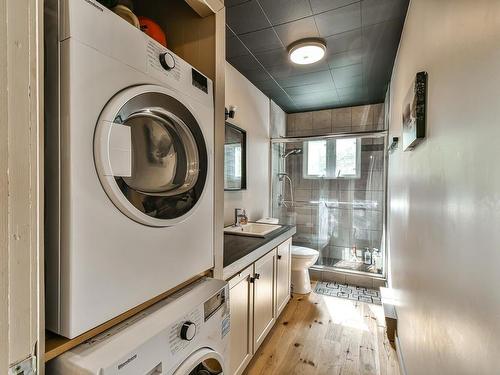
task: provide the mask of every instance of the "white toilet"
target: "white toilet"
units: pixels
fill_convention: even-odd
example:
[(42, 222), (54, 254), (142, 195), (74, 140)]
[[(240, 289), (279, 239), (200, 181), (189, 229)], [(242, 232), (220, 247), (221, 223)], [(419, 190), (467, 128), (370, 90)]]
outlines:
[(293, 293), (302, 294), (307, 294), (312, 291), (310, 282), (309, 269), (317, 260), (319, 256), (319, 251), (305, 247), (292, 245), (292, 250), (291, 271), (292, 269), (291, 279), (292, 289)]

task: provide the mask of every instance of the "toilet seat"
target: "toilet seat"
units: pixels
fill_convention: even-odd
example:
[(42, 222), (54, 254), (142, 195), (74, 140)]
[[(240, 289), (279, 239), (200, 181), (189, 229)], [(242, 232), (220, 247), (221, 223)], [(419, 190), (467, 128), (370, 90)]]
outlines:
[(292, 249), (291, 251), (292, 257), (299, 258), (306, 258), (313, 257), (317, 255), (319, 255), (319, 251), (307, 247), (292, 245)]

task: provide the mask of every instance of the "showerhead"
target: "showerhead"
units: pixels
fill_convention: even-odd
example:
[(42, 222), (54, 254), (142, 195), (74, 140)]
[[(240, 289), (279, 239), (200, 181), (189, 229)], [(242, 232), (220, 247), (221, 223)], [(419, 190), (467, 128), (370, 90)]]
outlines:
[(297, 155), (302, 153), (302, 149), (300, 148), (294, 148), (289, 151), (283, 154), (282, 153), (282, 158), (285, 159), (289, 156), (292, 155)]

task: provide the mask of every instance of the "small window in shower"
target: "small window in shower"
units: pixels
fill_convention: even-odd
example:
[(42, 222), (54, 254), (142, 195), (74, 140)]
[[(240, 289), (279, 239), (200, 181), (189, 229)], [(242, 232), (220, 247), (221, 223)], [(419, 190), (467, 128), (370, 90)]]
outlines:
[(360, 149), (360, 139), (356, 138), (342, 138), (340, 139), (314, 140), (304, 142), (305, 154), (303, 161), (304, 178), (308, 179), (323, 178), (327, 179), (348, 178), (360, 178)]

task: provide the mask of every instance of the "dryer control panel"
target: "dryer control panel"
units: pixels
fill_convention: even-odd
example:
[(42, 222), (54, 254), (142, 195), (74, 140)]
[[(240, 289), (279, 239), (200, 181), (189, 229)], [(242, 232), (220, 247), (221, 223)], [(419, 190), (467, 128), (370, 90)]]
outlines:
[[(191, 341), (195, 340), (197, 335), (198, 331), (202, 329), (203, 320), (202, 316), (202, 312), (200, 308), (197, 309), (182, 317), (170, 326), (169, 333), (169, 342), (170, 352), (174, 355), (181, 351), (190, 345)], [(186, 323), (191, 323), (190, 326), (194, 325), (195, 331), (193, 335), (190, 339), (184, 339), (182, 334), (185, 328)]]
[(222, 307), (226, 304), (227, 294), (226, 288), (223, 288), (216, 294), (206, 301), (205, 300), (204, 307), (204, 320), (207, 321), (218, 309)]

